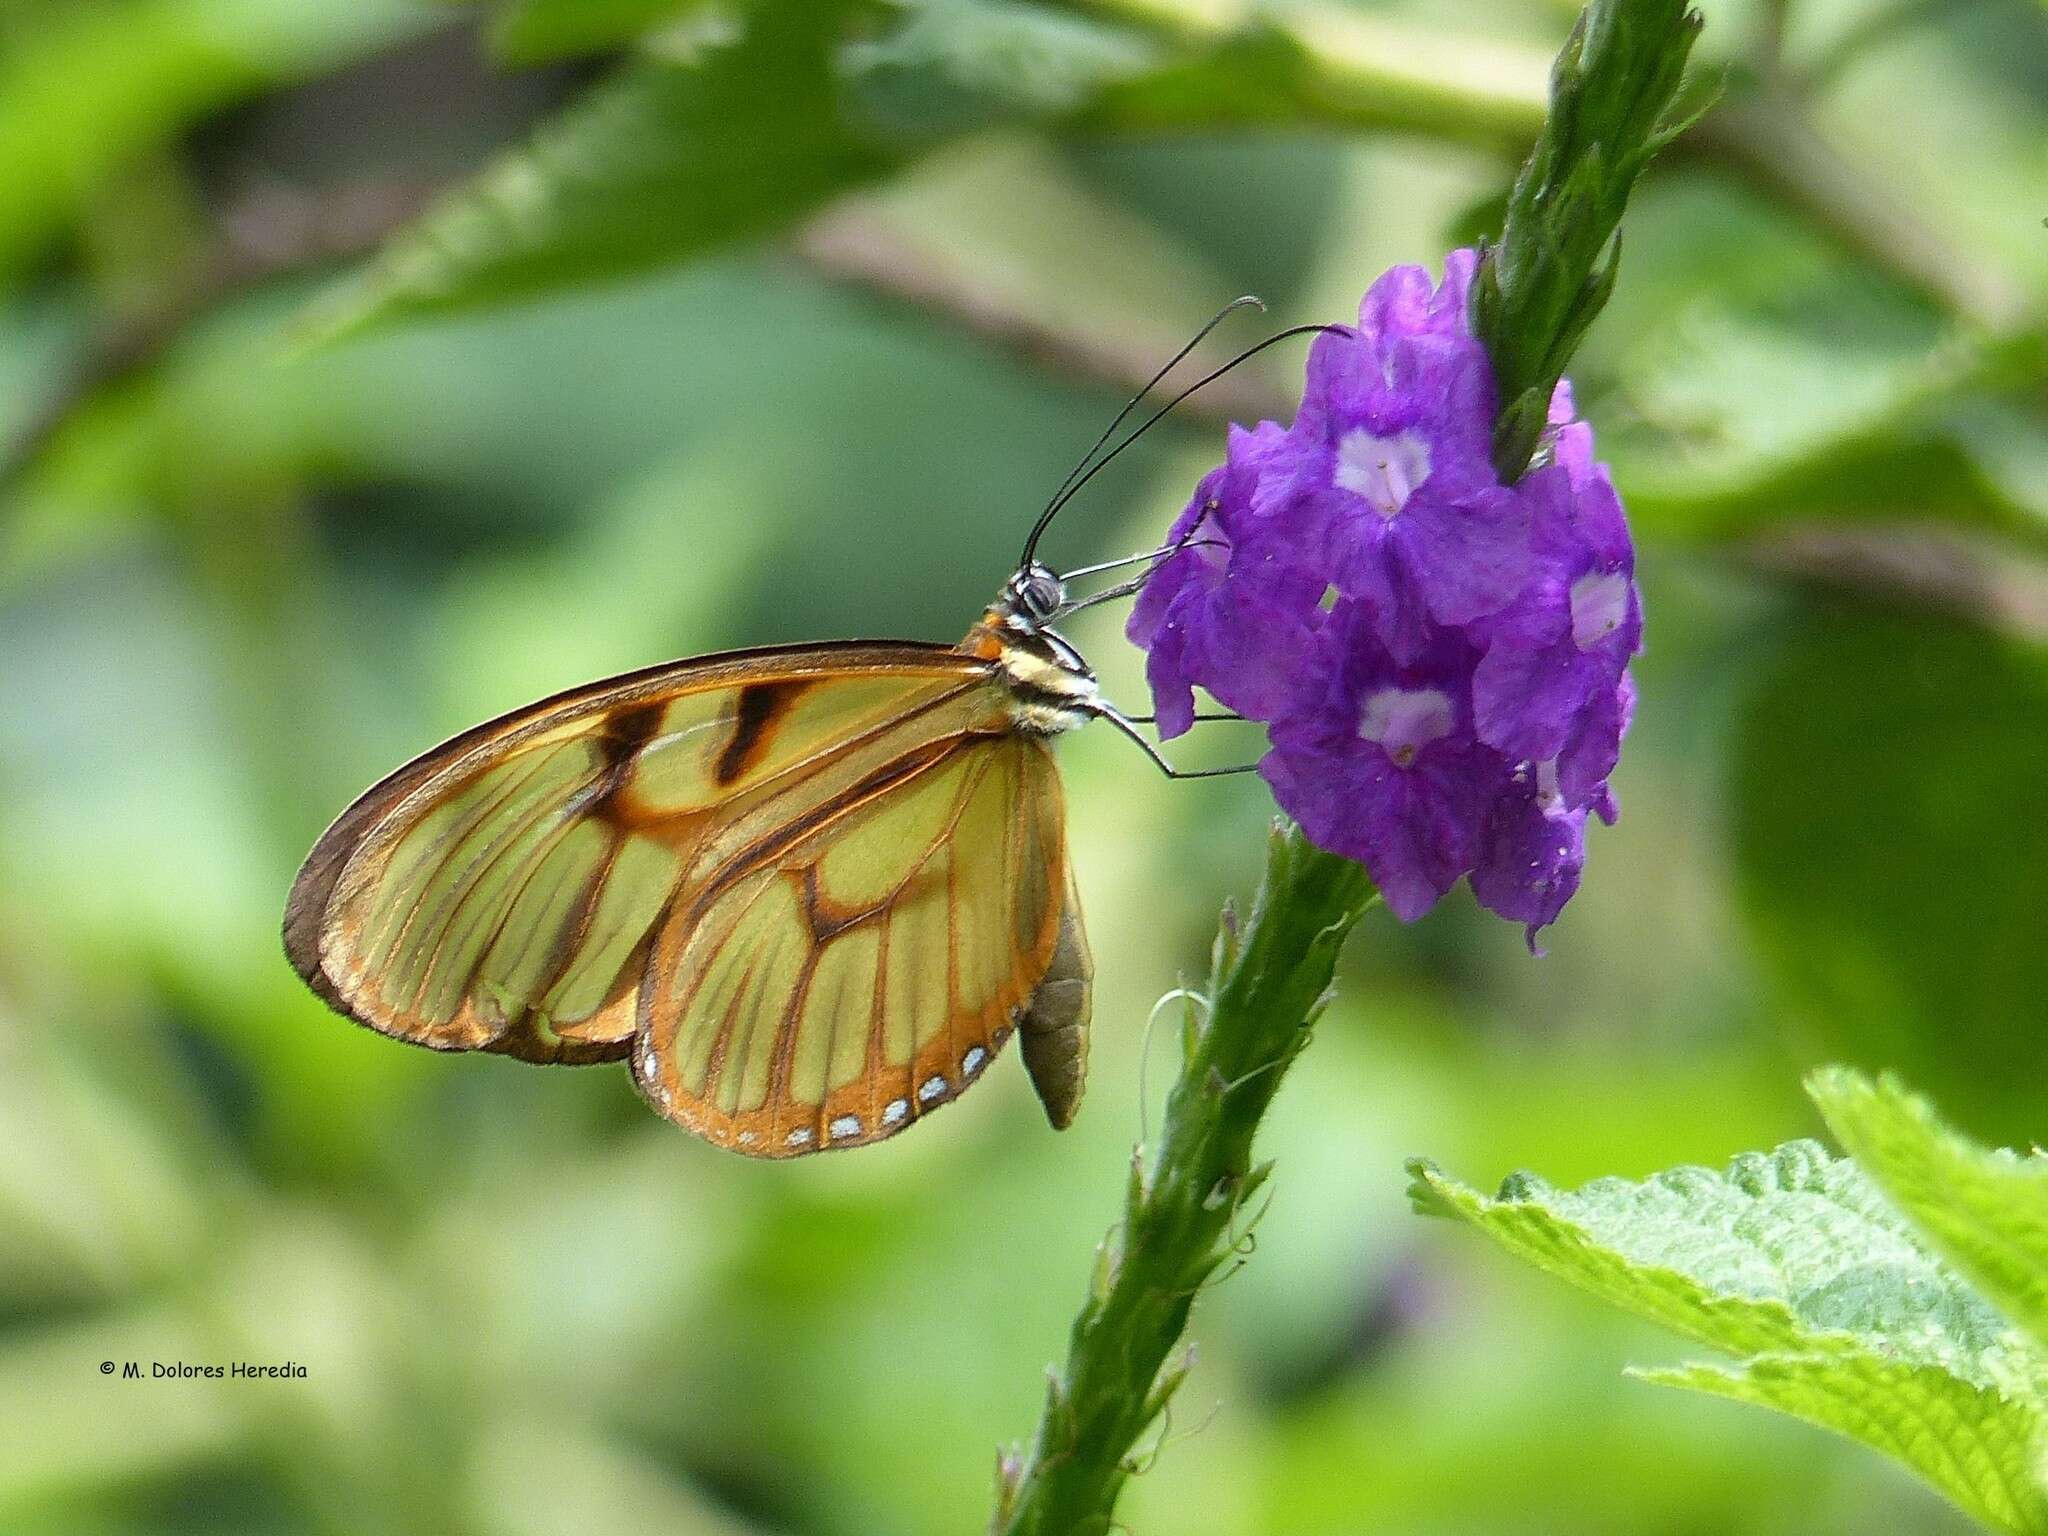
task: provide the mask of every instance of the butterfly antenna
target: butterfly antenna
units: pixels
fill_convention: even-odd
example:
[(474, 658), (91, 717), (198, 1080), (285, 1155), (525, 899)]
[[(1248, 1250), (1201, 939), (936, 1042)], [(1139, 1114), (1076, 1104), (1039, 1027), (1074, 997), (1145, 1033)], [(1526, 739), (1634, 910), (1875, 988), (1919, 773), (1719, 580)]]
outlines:
[(1137, 407), (1169, 373), (1206, 339), (1231, 314), (1243, 307), (1254, 307), (1263, 312), (1267, 306), (1255, 295), (1244, 295), (1233, 300), (1214, 316), (1127, 402), (1061, 483), (1029, 534), (1020, 565), (1023, 569), (1032, 563), (1038, 541), (1058, 509), (1061, 499), (1096, 454)]
[(1025, 563), (1029, 564), (1038, 536), (1056, 514), (1099, 472), (1193, 394), (1267, 349), (1287, 339), (1304, 334), (1343, 331), (1344, 327), (1318, 323), (1290, 327), (1274, 334), (1242, 352), (1181, 391), (1133, 430), (1055, 497), (1036, 527), (1026, 549)]

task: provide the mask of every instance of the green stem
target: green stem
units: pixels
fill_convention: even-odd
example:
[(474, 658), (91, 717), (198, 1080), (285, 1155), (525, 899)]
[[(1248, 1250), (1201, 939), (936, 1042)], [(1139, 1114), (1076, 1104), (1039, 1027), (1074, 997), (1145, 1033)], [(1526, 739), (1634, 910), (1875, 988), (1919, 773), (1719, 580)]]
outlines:
[(1134, 1159), (1122, 1227), (1102, 1244), (1090, 1295), (1073, 1325), (1067, 1362), (1052, 1379), (1030, 1461), (1003, 1460), (992, 1530), (1002, 1536), (1096, 1536), (1109, 1530), (1116, 1498), (1131, 1469), (1130, 1448), (1165, 1406), (1185, 1373), (1187, 1361), (1167, 1364), (1201, 1287), (1234, 1255), (1271, 1164), (1252, 1163), (1252, 1138), (1286, 1071), (1307, 1041), (1346, 936), (1377, 896), (1363, 867), (1311, 846), (1296, 828), (1281, 826), (1272, 834), (1265, 880), (1241, 936), (1227, 913), (1214, 955), (1206, 1023), (1190, 1015), (1183, 1069), (1167, 1108), (1160, 1151), (1149, 1173)]
[[(1298, 830), (1283, 825), (1272, 837), (1265, 880), (1242, 936), (1226, 914), (1212, 963), (1205, 1021), (1190, 1010), (1181, 1074), (1169, 1102), (1159, 1155), (1150, 1170), (1134, 1157), (1121, 1228), (1100, 1246), (1091, 1290), (1072, 1327), (1067, 1361), (1053, 1376), (1029, 1460), (1005, 1456), (999, 1466), (994, 1536), (1105, 1536), (1139, 1436), (1162, 1413), (1190, 1366), (1187, 1355), (1169, 1364), (1197, 1294), (1238, 1250), (1271, 1165), (1251, 1161), (1256, 1130), (1327, 996), (1338, 952), (1376, 893), (1363, 867), (1311, 846)], [(1474, 311), (1505, 387), (1502, 435), (1518, 441), (1530, 398), (1537, 404), (1514, 474), (1526, 463), (1563, 362), (1606, 294), (1614, 257), (1595, 273), (1636, 173), (1658, 145), (1698, 19), (1670, 0), (1593, 0), (1554, 70), (1551, 112), (1510, 202), (1508, 230), (1483, 269)], [(1097, 0), (1088, 8), (1158, 22), (1166, 12), (1193, 22), (1213, 12), (1185, 0)]]
[(1618, 268), (1616, 230), (1635, 178), (1679, 128), (1670, 120), (1688, 55), (1701, 23), (1683, 0), (1592, 0), (1573, 28), (1552, 72), (1550, 114), (1510, 194), (1501, 239), (1488, 250), (1473, 290), (1473, 319), (1493, 363), (1501, 404), (1494, 444), (1495, 468), (1507, 483), (1520, 477), (1538, 444), (1554, 389), (1579, 339), (1607, 300)]

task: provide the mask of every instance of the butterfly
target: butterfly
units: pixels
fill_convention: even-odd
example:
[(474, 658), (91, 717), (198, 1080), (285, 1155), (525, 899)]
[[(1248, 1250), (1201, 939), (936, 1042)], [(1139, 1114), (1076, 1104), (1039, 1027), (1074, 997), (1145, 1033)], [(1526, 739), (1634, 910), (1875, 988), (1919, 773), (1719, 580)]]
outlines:
[[(287, 898), (283, 946), (298, 975), (333, 1009), (384, 1034), (442, 1051), (490, 1051), (538, 1063), (628, 1061), (639, 1092), (662, 1115), (713, 1144), (755, 1157), (782, 1158), (885, 1140), (961, 1094), (1016, 1034), (1027, 1073), (1055, 1129), (1073, 1121), (1086, 1078), (1093, 966), (1076, 895), (1053, 739), (1096, 718), (1112, 720), (1172, 776), (1182, 777), (1100, 693), (1094, 673), (1051, 621), (1138, 588), (1143, 575), (1077, 602), (1034, 550), (1064, 502), (1145, 427), (1081, 472), (1151, 385), (1128, 404), (1037, 520), (1017, 569), (959, 644), (854, 641), (742, 650), (659, 665), (557, 694), (459, 734), (385, 777), (346, 808), (310, 851)], [(1081, 576), (1166, 556), (1163, 550), (1070, 573)]]

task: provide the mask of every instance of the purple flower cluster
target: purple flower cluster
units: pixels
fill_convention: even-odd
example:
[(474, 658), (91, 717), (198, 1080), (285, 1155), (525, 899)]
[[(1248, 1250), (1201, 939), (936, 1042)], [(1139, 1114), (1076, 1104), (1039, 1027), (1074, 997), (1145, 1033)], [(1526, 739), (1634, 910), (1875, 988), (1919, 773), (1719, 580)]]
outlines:
[(1203, 479), (1168, 540), (1183, 546), (1149, 576), (1127, 630), (1143, 649), (1163, 737), (1188, 729), (1197, 684), (1226, 706), (1268, 724), (1271, 747), (1259, 766), (1280, 803), (1320, 846), (1364, 862), (1397, 915), (1415, 920), (1465, 875), (1481, 904), (1526, 926), (1531, 946), (1578, 888), (1588, 814), (1616, 818), (1608, 783), (1634, 701), (1628, 661), (1639, 650), (1642, 624), (1631, 539), (1617, 493), (1561, 383), (1535, 466), (1511, 487), (1502, 485), (1489, 459), (1497, 401), (1490, 361), (1467, 320), (1475, 253), (1451, 252), (1440, 287), (1418, 266), (1392, 268), (1365, 295), (1358, 324), (1316, 337), (1295, 423), (1231, 429), (1226, 462)]

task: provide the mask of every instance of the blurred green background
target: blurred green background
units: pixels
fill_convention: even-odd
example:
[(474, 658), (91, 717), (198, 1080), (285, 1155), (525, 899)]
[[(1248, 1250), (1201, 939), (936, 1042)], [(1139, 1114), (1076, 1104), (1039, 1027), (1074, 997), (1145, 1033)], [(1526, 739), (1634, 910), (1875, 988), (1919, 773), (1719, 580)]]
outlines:
[[(1372, 275), (1482, 233), (1540, 116), (1545, 70), (1573, 11), (1550, 0), (1261, 8), (1191, 0), (746, 7), (534, 0), (499, 10), (387, 0), (3, 0), (0, 28), (0, 1528), (11, 1532), (958, 1533), (983, 1526), (994, 1446), (1027, 1434), (1143, 1126), (1172, 1078), (1173, 1028), (1145, 1047), (1152, 999), (1202, 972), (1219, 902), (1248, 895), (1272, 806), (1256, 780), (1170, 785), (1106, 730), (1064, 744), (1080, 883), (1100, 969), (1093, 1085), (1077, 1127), (1052, 1136), (1015, 1066), (916, 1134), (854, 1156), (759, 1167), (698, 1144), (645, 1111), (620, 1068), (549, 1069), (411, 1050), (328, 1015), (285, 966), (275, 930), (291, 872), (328, 818), (374, 776), (463, 725), (589, 677), (713, 648), (830, 636), (954, 637), (1005, 575), (1031, 514), (1118, 405), (1117, 383), (1248, 288), (1283, 322), (1345, 317)], [(1724, 96), (1638, 189), (1619, 290), (1572, 371), (1636, 518), (1650, 629), (1617, 829), (1596, 832), (1586, 885), (1537, 960), (1461, 892), (1413, 928), (1374, 916), (1265, 1135), (1280, 1171), (1254, 1259), (1197, 1309), (1200, 1362), (1158, 1458), (1122, 1507), (1131, 1530), (1185, 1535), (1957, 1532), (1962, 1520), (1875, 1458), (1799, 1426), (1625, 1380), (1620, 1366), (1679, 1348), (1405, 1210), (1401, 1158), (1422, 1152), (1481, 1182), (1529, 1165), (1562, 1182), (1726, 1157), (1817, 1130), (1797, 1078), (1824, 1059), (1900, 1068), (1978, 1135), (2048, 1140), (2048, 364), (2048, 9), (2035, 0), (1707, 2), (1702, 64)], [(1285, 411), (1297, 354), (1147, 437), (1063, 517), (1048, 552), (1067, 566), (1148, 547), (1220, 448), (1218, 412)], [(298, 1361), (295, 1381), (110, 1381), (102, 1359)], [(1140, 661), (1101, 609), (1074, 627), (1112, 696), (1141, 708)], [(1219, 763), (1246, 746), (1223, 726), (1180, 751)]]

